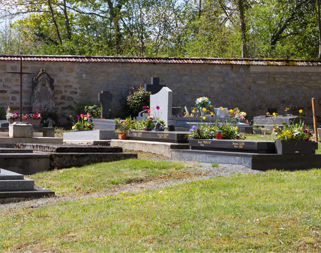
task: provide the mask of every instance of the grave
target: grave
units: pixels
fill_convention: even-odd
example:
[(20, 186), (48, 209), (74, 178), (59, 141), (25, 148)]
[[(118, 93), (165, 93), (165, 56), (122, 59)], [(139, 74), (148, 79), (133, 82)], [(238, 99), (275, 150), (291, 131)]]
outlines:
[[(172, 91), (167, 87), (163, 87), (158, 93), (150, 96), (150, 106), (151, 114), (153, 115), (160, 120), (163, 120), (166, 126), (170, 125), (169, 124), (169, 119), (171, 118), (172, 114)], [(159, 109), (156, 108), (160, 107), (159, 108)]]
[(104, 123), (101, 125), (105, 125), (107, 127), (114, 128), (114, 131), (113, 129), (107, 130), (93, 130), (83, 131), (67, 132), (63, 134), (63, 142), (67, 144), (78, 143), (88, 143), (88, 141), (108, 141), (111, 139), (118, 139), (118, 135), (115, 132), (115, 123), (110, 125)]
[(15, 145), (16, 149), (1, 149), (0, 154), (0, 163), (2, 167), (7, 170), (26, 175), (34, 174), (39, 172), (57, 169), (81, 166), (88, 164), (104, 162), (108, 162), (134, 158), (137, 158), (137, 154), (127, 153), (122, 153), (122, 148), (118, 147), (91, 146), (69, 145), (58, 145), (33, 143), (35, 144), (27, 143), (20, 143)]
[[(172, 159), (191, 161), (196, 161), (210, 163), (222, 163), (243, 165), (254, 170), (266, 170), (270, 169), (289, 170), (295, 170), (317, 168), (321, 165), (321, 154), (290, 154), (284, 155), (276, 153), (275, 142), (236, 140), (190, 140), (190, 150), (172, 150), (171, 155)], [(314, 144), (314, 149), (318, 147)]]
[(45, 197), (51, 197), (56, 194), (52, 191), (43, 189), (36, 186), (35, 185), (33, 180), (26, 178), (21, 174), (10, 171), (4, 169), (0, 169), (0, 203), (14, 202), (24, 200)]
[(100, 102), (101, 106), (101, 118), (106, 119), (110, 118), (109, 117), (109, 114), (110, 104), (112, 100), (112, 94), (108, 91), (100, 91), (102, 92), (98, 93), (98, 101)]
[(151, 84), (144, 84), (144, 88), (146, 92), (147, 91), (151, 92), (152, 95), (157, 93), (163, 88), (167, 86), (163, 85), (160, 85), (160, 78), (158, 77), (151, 77)]
[(32, 111), (35, 112), (39, 110), (41, 112), (55, 112), (55, 106), (54, 85), (54, 79), (44, 70), (46, 69), (41, 69), (37, 76), (32, 79), (32, 96), (31, 100), (32, 102)]
[(261, 116), (257, 116), (253, 117), (253, 125), (255, 125), (258, 127), (264, 127), (269, 129), (270, 131), (275, 125), (283, 127), (283, 123), (290, 124), (296, 124), (300, 123), (300, 121), (304, 122), (306, 126), (307, 125), (312, 126), (313, 122), (312, 118), (306, 117), (301, 117), (292, 115), (280, 116), (275, 117), (270, 115), (259, 115)]

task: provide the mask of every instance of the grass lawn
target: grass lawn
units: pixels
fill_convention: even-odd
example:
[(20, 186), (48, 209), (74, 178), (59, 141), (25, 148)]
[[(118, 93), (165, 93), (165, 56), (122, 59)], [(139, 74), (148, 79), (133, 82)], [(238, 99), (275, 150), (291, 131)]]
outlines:
[[(281, 252), (321, 252), (321, 170), (316, 169), (307, 171), (286, 172), (272, 171), (256, 174), (239, 174), (228, 177), (215, 177), (205, 180), (199, 180), (151, 190), (141, 190), (81, 199), (80, 196), (88, 196), (128, 184), (137, 184), (159, 180), (192, 178), (198, 176), (193, 170), (193, 166), (176, 162), (151, 160), (147, 157), (141, 161), (133, 159), (40, 173), (31, 176), (37, 185), (55, 191), (58, 196), (69, 197), (70, 201), (61, 201), (56, 204), (50, 204), (40, 207), (2, 209), (0, 216), (0, 252)], [(219, 169), (218, 164), (213, 164), (212, 168)]]

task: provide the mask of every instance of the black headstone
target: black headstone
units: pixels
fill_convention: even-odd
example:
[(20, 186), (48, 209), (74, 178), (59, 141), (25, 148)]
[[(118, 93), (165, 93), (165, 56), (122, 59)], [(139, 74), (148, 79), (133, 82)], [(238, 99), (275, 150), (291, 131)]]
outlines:
[(152, 93), (150, 94), (155, 94), (159, 92), (163, 87), (167, 87), (164, 85), (160, 85), (160, 78), (158, 77), (151, 77), (151, 84), (144, 84), (144, 87), (145, 91), (149, 91)]
[(111, 92), (105, 91), (100, 91), (102, 92), (98, 93), (98, 100), (101, 104), (101, 118), (105, 118), (105, 119), (109, 118), (109, 113), (110, 103), (112, 100), (112, 94), (109, 93)]

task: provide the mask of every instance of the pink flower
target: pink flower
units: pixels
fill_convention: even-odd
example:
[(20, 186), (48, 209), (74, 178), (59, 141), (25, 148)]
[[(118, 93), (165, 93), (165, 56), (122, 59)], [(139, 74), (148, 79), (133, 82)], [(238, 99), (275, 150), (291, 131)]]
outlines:
[(147, 113), (150, 113), (150, 109), (149, 110), (148, 108)]
[(81, 116), (77, 115), (77, 118), (80, 119), (80, 117)]
[(84, 114), (80, 114), (80, 117), (83, 118), (84, 116)]
[(148, 108), (145, 106), (143, 106), (142, 109), (145, 110)]
[(161, 108), (158, 106), (156, 106), (156, 109), (159, 110)]

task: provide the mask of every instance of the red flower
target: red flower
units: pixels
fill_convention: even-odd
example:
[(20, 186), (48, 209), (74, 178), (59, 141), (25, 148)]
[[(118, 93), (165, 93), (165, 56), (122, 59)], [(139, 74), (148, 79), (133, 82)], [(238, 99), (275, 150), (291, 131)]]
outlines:
[(148, 108), (147, 113), (150, 113), (150, 109), (149, 110)]

